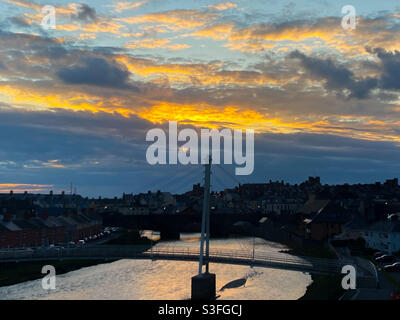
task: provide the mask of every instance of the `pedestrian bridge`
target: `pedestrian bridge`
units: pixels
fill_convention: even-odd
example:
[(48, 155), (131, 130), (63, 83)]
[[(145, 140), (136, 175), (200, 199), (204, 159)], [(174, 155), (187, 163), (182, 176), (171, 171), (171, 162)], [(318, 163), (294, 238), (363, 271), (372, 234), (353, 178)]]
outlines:
[[(13, 262), (54, 260), (79, 259), (113, 260), (126, 259), (149, 259), (156, 260), (199, 261), (199, 249), (192, 246), (155, 246), (151, 248), (139, 246), (92, 245), (73, 248), (28, 251), (15, 250), (5, 251), (0, 252), (0, 262)], [(356, 260), (350, 259), (342, 259), (338, 260), (296, 256), (274, 251), (252, 250), (234, 250), (214, 249), (210, 248), (209, 261), (215, 263), (220, 263), (253, 266), (297, 271), (316, 274), (326, 274), (330, 275), (341, 274), (342, 267), (345, 265), (355, 265), (357, 272), (361, 272), (366, 276), (374, 276), (372, 271), (365, 268), (359, 268)]]

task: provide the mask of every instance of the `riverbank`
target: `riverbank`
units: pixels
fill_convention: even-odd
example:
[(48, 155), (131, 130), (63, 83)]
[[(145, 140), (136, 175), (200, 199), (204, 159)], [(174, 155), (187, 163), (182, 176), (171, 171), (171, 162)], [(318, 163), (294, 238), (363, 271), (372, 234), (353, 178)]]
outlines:
[(307, 288), (306, 293), (301, 297), (297, 300), (338, 300), (346, 292), (341, 286), (341, 281), (342, 279), (340, 275), (336, 276), (317, 275), (311, 274), (312, 282)]
[[(265, 224), (261, 227), (251, 231), (262, 239), (285, 245), (289, 248), (285, 250), (281, 250), (281, 252), (297, 256), (318, 258), (331, 259), (335, 259), (337, 258), (336, 254), (327, 247), (322, 244), (313, 243), (308, 245), (299, 237), (292, 232), (290, 232), (282, 227), (282, 225), (276, 226), (271, 222)], [(311, 274), (312, 281), (308, 286), (304, 295), (297, 300), (338, 300), (345, 292), (341, 286), (342, 277), (340, 275), (336, 276), (321, 275)]]
[[(345, 292), (341, 286), (341, 282), (342, 278), (340, 275), (335, 276), (311, 274), (311, 278), (312, 280), (311, 284), (307, 287), (306, 292), (299, 300), (338, 300)], [(317, 258), (334, 259), (336, 258), (336, 255), (328, 249), (322, 246), (320, 247), (297, 247), (299, 246), (286, 250), (280, 251), (290, 254), (298, 256), (305, 256)]]

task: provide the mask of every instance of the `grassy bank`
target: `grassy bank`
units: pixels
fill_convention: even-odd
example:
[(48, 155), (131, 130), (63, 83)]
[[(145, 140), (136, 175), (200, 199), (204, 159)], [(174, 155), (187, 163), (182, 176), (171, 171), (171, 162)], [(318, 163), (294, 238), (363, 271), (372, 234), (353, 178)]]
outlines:
[(388, 272), (382, 269), (381, 268), (380, 272), (392, 285), (397, 290), (400, 292), (400, 281), (398, 280), (394, 277)]
[[(321, 275), (311, 274), (312, 283), (307, 287), (305, 295), (298, 300), (338, 300), (345, 292), (341, 285), (342, 277), (339, 275), (335, 276)], [(336, 255), (327, 248), (322, 246), (318, 247), (295, 247), (286, 251), (288, 253), (298, 256), (305, 256), (317, 258), (332, 259), (337, 259)]]
[(337, 300), (346, 292), (341, 286), (341, 281), (343, 277), (339, 276), (312, 275), (312, 282), (307, 288), (305, 295), (298, 300)]
[(24, 262), (0, 263), (0, 286), (7, 286), (24, 282), (39, 279), (44, 277), (45, 275), (41, 273), (42, 267), (45, 265), (51, 265), (55, 267), (57, 275), (62, 274), (82, 268), (113, 261), (106, 261), (102, 259), (100, 260), (67, 260), (59, 261), (55, 260), (35, 262)]

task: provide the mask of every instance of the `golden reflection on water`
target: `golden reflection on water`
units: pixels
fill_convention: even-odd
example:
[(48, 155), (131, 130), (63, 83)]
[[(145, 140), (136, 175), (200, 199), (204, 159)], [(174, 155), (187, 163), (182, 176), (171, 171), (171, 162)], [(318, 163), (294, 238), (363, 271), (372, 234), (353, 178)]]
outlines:
[[(41, 279), (7, 287), (0, 288), (0, 299), (65, 299), (69, 300), (94, 299), (148, 299), (152, 300), (165, 299), (179, 300), (184, 299), (190, 299), (190, 291), (191, 277), (197, 273), (198, 263), (181, 261), (122, 260), (114, 262), (85, 268), (57, 276), (57, 289), (49, 293), (41, 288)], [(217, 291), (231, 281), (243, 278), (247, 278), (245, 286), (223, 290), (219, 299), (261, 300), (266, 299), (297, 299), (304, 294), (307, 286), (311, 281), (310, 276), (299, 272), (269, 269), (264, 268), (212, 263), (209, 270), (216, 274)], [(223, 248), (230, 250), (239, 249), (252, 250), (253, 238), (242, 238), (240, 239), (224, 239), (211, 241), (211, 247), (216, 249)], [(162, 242), (162, 246), (199, 246), (199, 236), (196, 234), (182, 235), (183, 241)], [(286, 247), (260, 239), (256, 239), (256, 250), (278, 251)]]

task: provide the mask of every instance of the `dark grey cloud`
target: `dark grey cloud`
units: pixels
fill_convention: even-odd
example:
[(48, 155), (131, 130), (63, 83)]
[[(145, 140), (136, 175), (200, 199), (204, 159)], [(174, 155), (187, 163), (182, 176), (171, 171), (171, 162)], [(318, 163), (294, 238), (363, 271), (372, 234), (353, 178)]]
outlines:
[(368, 49), (371, 53), (375, 53), (380, 60), (381, 64), (382, 72), (380, 80), (380, 87), (384, 89), (393, 90), (400, 90), (400, 51), (389, 52), (381, 48), (377, 48), (372, 50)]
[(342, 95), (346, 89), (350, 92), (349, 98), (354, 98), (363, 99), (368, 97), (372, 89), (376, 88), (378, 85), (378, 80), (374, 78), (356, 79), (353, 72), (345, 67), (337, 65), (332, 59), (322, 59), (313, 57), (309, 57), (298, 51), (295, 51), (290, 54), (290, 58), (295, 58), (300, 59), (303, 68), (308, 72), (310, 76), (317, 79), (326, 80), (325, 84), (325, 88), (330, 91), (335, 91)]
[(57, 76), (66, 83), (71, 84), (83, 84), (119, 88), (125, 88), (138, 89), (132, 86), (128, 83), (130, 72), (113, 62), (100, 57), (86, 57), (82, 59), (82, 65), (73, 65), (65, 68), (61, 68), (57, 73)]
[(56, 38), (52, 38), (47, 36), (41, 36), (32, 34), (24, 33), (15, 33), (7, 31), (0, 30), (0, 42), (2, 50), (8, 49), (12, 48), (27, 51), (32, 50), (32, 48), (36, 48), (40, 47), (49, 46), (60, 45), (60, 42)]
[[(351, 93), (347, 97), (362, 99), (368, 98), (373, 89), (392, 90), (400, 90), (400, 51), (389, 52), (382, 48), (365, 48), (369, 53), (374, 54), (379, 58), (379, 62), (362, 61), (360, 65), (372, 70), (380, 74), (377, 78), (369, 77), (362, 79), (357, 79), (352, 71), (346, 67), (338, 65), (331, 59), (324, 59), (313, 57), (309, 57), (304, 54), (297, 51), (292, 52), (289, 56), (291, 58), (296, 58), (300, 60), (302, 66), (308, 73), (311, 78), (325, 80), (325, 88), (330, 91), (337, 91), (340, 95), (344, 94), (346, 89)], [(380, 94), (381, 96), (384, 94), (381, 90)], [(396, 98), (394, 95), (392, 99)]]
[(14, 16), (16, 17), (12, 17), (8, 18), (8, 20), (12, 25), (17, 26), (23, 28), (28, 28), (32, 26), (24, 19), (25, 18), (18, 16)]
[[(42, 36), (23, 33), (14, 33), (0, 30), (0, 42), (1, 54), (5, 56), (9, 60), (16, 60), (28, 57), (43, 57), (51, 59), (51, 60), (65, 57), (71, 49), (56, 39), (48, 36)], [(23, 68), (24, 68), (23, 62), (18, 64)], [(45, 67), (48, 68), (47, 64)]]
[(80, 4), (79, 6), (78, 13), (74, 15), (71, 16), (71, 18), (86, 22), (91, 22), (96, 20), (97, 18), (96, 10), (88, 5), (86, 4)]

